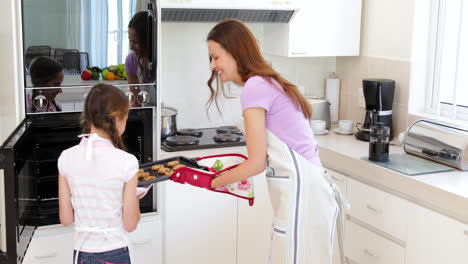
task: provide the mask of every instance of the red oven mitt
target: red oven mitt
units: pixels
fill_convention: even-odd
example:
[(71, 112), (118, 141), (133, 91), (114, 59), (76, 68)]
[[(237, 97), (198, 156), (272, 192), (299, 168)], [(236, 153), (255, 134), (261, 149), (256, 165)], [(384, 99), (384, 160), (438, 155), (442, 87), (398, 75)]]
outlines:
[(201, 170), (197, 170), (192, 168), (183, 167), (178, 169), (172, 174), (172, 175), (170, 179), (175, 182), (183, 184), (186, 183), (195, 186), (208, 189), (212, 189), (211, 187), (211, 183), (214, 176), (212, 173), (208, 173)]
[(240, 198), (248, 200), (251, 207), (254, 202), (254, 192), (253, 179), (251, 178), (235, 183), (229, 184), (211, 189), (211, 185), (213, 178), (240, 165), (244, 161), (248, 159), (243, 155), (235, 153), (227, 154), (215, 155), (195, 158), (199, 166), (208, 167), (210, 171), (201, 170), (189, 167), (183, 167), (174, 171), (170, 179), (175, 182), (183, 184), (187, 183), (191, 185), (207, 189), (211, 191), (228, 194)]

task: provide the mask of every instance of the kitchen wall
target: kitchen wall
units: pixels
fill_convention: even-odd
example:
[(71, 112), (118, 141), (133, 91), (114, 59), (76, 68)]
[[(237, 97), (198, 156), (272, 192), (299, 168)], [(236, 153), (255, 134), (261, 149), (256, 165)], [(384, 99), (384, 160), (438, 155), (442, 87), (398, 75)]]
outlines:
[(362, 78), (389, 78), (396, 81), (393, 109), (393, 118), (394, 131), (397, 135), (408, 127), (408, 103), (410, 74), (413, 14), (413, 0), (363, 0), (361, 28), (361, 48), (359, 57), (337, 57), (336, 66), (337, 75), (342, 81), (340, 99), (340, 119), (351, 119), (358, 123), (363, 120), (364, 109), (358, 105), (358, 99), (362, 91)]
[[(220, 115), (214, 106), (206, 113), (205, 105), (210, 95), (207, 83), (211, 73), (209, 66), (209, 61), (206, 40), (207, 34), (216, 23), (167, 23), (162, 24), (161, 64), (163, 65), (161, 75), (161, 95), (162, 101), (165, 105), (177, 108), (179, 112), (177, 119), (179, 128), (199, 128), (226, 125), (232, 125), (241, 120), (242, 113), (240, 99), (241, 88), (231, 85), (231, 94), (234, 98), (228, 99), (220, 98), (219, 104), (222, 115)], [(324, 81), (328, 74), (336, 69), (336, 57), (312, 58), (285, 58), (264, 54), (265, 58), (272, 63), (273, 67), (286, 78), (296, 84), (304, 86), (306, 94), (324, 96)], [(262, 45), (263, 24), (253, 23), (248, 25), (258, 40)]]

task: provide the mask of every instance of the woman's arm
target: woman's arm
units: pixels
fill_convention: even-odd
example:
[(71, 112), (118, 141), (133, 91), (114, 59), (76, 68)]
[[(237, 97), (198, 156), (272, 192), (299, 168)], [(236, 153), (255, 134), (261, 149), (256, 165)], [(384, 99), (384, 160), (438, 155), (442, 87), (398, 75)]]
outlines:
[(127, 232), (131, 232), (135, 230), (141, 217), (140, 212), (139, 204), (139, 200), (136, 194), (136, 190), (138, 181), (137, 173), (133, 178), (124, 185), (123, 204), (123, 227)]
[(248, 156), (248, 160), (247, 160), (237, 167), (212, 180), (212, 187), (216, 187), (241, 181), (258, 174), (264, 171), (266, 166), (266, 154), (267, 156), (266, 144), (265, 109), (261, 108), (249, 108), (244, 111), (244, 120), (246, 133), (245, 133)]
[(71, 201), (71, 194), (68, 183), (66, 179), (63, 175), (59, 174), (59, 216), (61, 224), (65, 226), (71, 225), (74, 221), (74, 210)]

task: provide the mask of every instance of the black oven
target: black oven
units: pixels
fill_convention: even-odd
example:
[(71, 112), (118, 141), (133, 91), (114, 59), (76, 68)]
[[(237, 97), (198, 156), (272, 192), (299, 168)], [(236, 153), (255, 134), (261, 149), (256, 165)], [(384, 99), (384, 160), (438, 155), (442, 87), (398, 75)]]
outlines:
[[(8, 263), (20, 263), (27, 249), (28, 244), (36, 227), (46, 225), (59, 224), (58, 189), (58, 178), (57, 159), (63, 150), (79, 143), (81, 131), (79, 118), (81, 113), (58, 113), (52, 114), (30, 115), (19, 125), (2, 146), (4, 171), (5, 193), (6, 235)], [(130, 109), (127, 125), (123, 138), (129, 152), (137, 157), (140, 164), (153, 160), (154, 138), (154, 124), (155, 108)], [(153, 193), (140, 200), (141, 213), (156, 212), (156, 191), (153, 187)]]

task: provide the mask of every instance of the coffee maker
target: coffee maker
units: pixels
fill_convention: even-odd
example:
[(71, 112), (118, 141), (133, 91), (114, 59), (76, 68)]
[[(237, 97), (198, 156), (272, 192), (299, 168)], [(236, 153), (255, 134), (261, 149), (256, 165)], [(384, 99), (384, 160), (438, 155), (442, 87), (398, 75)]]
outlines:
[(370, 128), (378, 122), (390, 128), (390, 136), (389, 140), (393, 140), (392, 117), (392, 109), (395, 87), (395, 81), (390, 79), (363, 79), (363, 92), (366, 105), (364, 120), (358, 128), (359, 132), (355, 133), (355, 137), (359, 140), (365, 141), (369, 141), (370, 137)]

